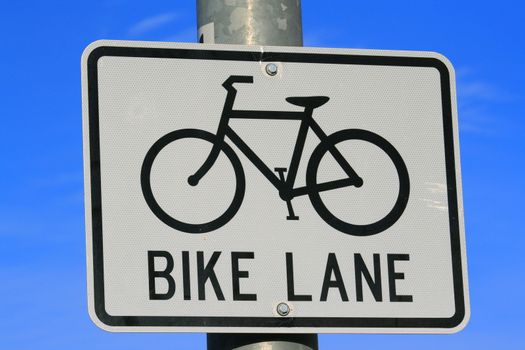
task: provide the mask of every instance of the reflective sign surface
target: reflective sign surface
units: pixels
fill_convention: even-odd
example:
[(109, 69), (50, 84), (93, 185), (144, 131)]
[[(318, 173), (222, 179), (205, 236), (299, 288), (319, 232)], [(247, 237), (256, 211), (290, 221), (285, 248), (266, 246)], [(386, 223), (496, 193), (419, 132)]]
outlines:
[(469, 313), (453, 68), (445, 58), (433, 53), (102, 41), (88, 46), (83, 57), (84, 138), (89, 301), (91, 318), (102, 328), (117, 331), (279, 332), (408, 333), (447, 333), (460, 330), (467, 323)]

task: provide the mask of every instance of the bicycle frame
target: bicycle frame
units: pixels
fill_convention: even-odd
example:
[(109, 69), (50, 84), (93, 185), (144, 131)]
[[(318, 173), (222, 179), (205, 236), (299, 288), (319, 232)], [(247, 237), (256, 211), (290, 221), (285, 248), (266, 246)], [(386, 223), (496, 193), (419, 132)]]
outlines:
[[(310, 186), (294, 187), (298, 169), (309, 129), (311, 129), (322, 142), (328, 142), (328, 137), (312, 117), (314, 107), (305, 107), (304, 111), (299, 112), (291, 111), (234, 110), (233, 105), (238, 91), (233, 87), (233, 83), (253, 83), (253, 76), (230, 76), (222, 85), (227, 90), (227, 94), (217, 133), (215, 142), (209, 155), (203, 164), (189, 180), (195, 186), (214, 164), (220, 152), (222, 143), (227, 136), (270, 182), (278, 190), (282, 200), (290, 200), (298, 196), (306, 195), (313, 191), (319, 192), (353, 185), (359, 187), (362, 183), (361, 179), (335, 147), (330, 145), (329, 150), (348, 176), (348, 178), (318, 184), (315, 189)], [(280, 180), (275, 174), (255, 153), (229, 125), (229, 119), (256, 119), (279, 120), (297, 120), (301, 122), (291, 161), (288, 170), (288, 176)]]

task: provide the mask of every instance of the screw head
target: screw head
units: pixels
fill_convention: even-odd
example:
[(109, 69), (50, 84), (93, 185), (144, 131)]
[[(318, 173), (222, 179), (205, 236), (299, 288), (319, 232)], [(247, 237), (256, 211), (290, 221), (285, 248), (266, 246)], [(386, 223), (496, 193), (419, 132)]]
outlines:
[(278, 66), (274, 63), (270, 63), (266, 65), (265, 69), (267, 74), (271, 76), (275, 76), (278, 72)]
[(281, 316), (286, 316), (290, 313), (290, 309), (289, 305), (283, 302), (282, 302), (277, 305), (277, 313)]

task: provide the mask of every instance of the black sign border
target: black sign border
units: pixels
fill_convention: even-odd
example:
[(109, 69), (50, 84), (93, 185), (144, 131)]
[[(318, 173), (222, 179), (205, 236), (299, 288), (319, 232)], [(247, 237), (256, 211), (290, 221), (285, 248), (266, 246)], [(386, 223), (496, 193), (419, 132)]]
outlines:
[[(376, 56), (352, 54), (307, 53), (235, 51), (200, 49), (166, 48), (111, 46), (94, 47), (87, 59), (87, 82), (88, 88), (90, 163), (91, 173), (91, 205), (94, 290), (94, 311), (101, 322), (110, 327), (197, 327), (208, 328), (212, 327), (267, 328), (324, 328), (410, 328), (414, 329), (435, 328), (452, 329), (461, 324), (465, 316), (465, 302), (458, 209), (454, 143), (450, 73), (445, 63), (433, 57)], [(242, 317), (132, 316), (119, 316), (111, 315), (105, 310), (104, 287), (103, 240), (100, 158), (98, 91), (98, 60), (104, 56), (214, 60), (245, 61), (270, 61), (285, 62), (414, 67), (430, 67), (439, 70), (441, 85), (446, 171), (448, 195), (455, 308), (455, 314), (449, 318), (383, 318), (361, 317)]]

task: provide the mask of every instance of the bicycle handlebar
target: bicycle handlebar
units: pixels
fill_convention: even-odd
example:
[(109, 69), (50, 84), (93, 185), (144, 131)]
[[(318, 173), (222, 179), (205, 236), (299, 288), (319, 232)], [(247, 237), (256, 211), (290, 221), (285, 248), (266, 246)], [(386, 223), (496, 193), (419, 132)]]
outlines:
[(223, 84), (222, 84), (224, 88), (228, 90), (233, 89), (233, 84), (238, 83), (253, 83), (253, 76), (240, 76), (233, 75), (231, 76), (225, 80)]

